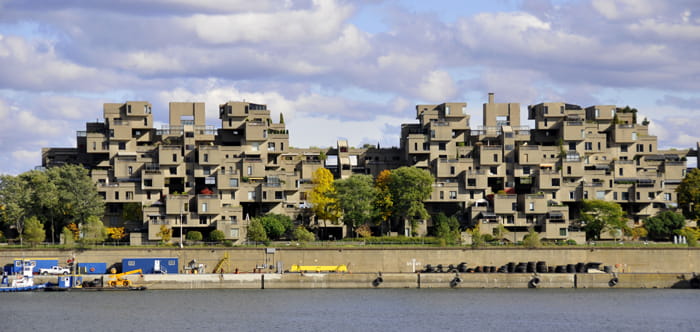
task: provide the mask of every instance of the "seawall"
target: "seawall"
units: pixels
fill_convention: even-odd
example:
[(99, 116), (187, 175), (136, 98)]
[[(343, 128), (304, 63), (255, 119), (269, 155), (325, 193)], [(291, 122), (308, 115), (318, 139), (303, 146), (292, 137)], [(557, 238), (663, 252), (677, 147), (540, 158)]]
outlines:
[(10, 264), (16, 258), (57, 258), (61, 264), (74, 257), (79, 262), (105, 262), (108, 266), (121, 262), (123, 258), (156, 257), (175, 257), (179, 259), (180, 273), (185, 273), (184, 266), (193, 261), (206, 266), (205, 271), (212, 272), (215, 266), (228, 254), (229, 262), (223, 265), (225, 272), (252, 272), (257, 269), (263, 272), (275, 272), (278, 266), (287, 271), (292, 264), (305, 265), (347, 265), (351, 273), (411, 273), (422, 271), (429, 263), (433, 266), (466, 263), (469, 267), (482, 266), (501, 266), (510, 262), (531, 262), (544, 261), (549, 266), (596, 262), (612, 267), (612, 272), (625, 273), (700, 273), (700, 249), (694, 248), (576, 248), (546, 248), (532, 249), (510, 248), (348, 248), (344, 247), (310, 248), (279, 247), (275, 248), (186, 248), (70, 249), (59, 250), (33, 249), (0, 249), (0, 265)]

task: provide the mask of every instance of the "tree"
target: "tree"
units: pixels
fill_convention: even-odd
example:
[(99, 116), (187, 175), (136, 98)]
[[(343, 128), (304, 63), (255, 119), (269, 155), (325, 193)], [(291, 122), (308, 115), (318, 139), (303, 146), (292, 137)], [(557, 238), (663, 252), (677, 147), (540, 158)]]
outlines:
[(304, 227), (300, 225), (300, 226), (296, 227), (293, 232), (293, 238), (298, 241), (301, 242), (306, 242), (315, 240), (315, 235)]
[(382, 170), (375, 180), (375, 187), (377, 192), (374, 205), (376, 210), (377, 223), (375, 224), (380, 226), (380, 230), (382, 229), (384, 224), (388, 222), (392, 214), (393, 203), (389, 186), (391, 171), (389, 170)]
[(432, 184), (434, 180), (432, 176), (428, 171), (414, 167), (402, 167), (391, 172), (389, 186), (393, 204), (393, 209), (392, 214), (410, 223), (412, 234), (413, 234), (419, 220), (428, 218), (429, 214), (425, 208), (423, 201), (429, 198), (432, 191)]
[(687, 174), (676, 189), (678, 204), (681, 207), (686, 218), (694, 220), (700, 219), (700, 169), (694, 168), (687, 173)]
[(269, 239), (273, 240), (277, 240), (284, 236), (288, 231), (291, 231), (293, 224), (291, 218), (285, 215), (278, 214), (274, 214), (270, 213), (259, 218), (262, 224), (266, 234)]
[(251, 220), (248, 227), (247, 232), (247, 240), (255, 242), (267, 242), (268, 238), (264, 227), (260, 219), (261, 218), (256, 217)]
[(678, 235), (684, 236), (686, 237), (687, 245), (690, 247), (697, 247), (698, 243), (698, 238), (700, 238), (700, 229), (691, 227), (684, 227), (684, 228), (678, 231)]
[(66, 247), (71, 247), (75, 245), (75, 239), (74, 234), (68, 227), (64, 227), (62, 230), (62, 234), (64, 239), (64, 243)]
[(172, 229), (168, 227), (165, 225), (161, 225), (159, 231), (156, 235), (160, 237), (161, 237), (162, 244), (163, 243), (167, 243), (171, 241), (172, 237)]
[(209, 238), (211, 241), (218, 242), (225, 240), (225, 235), (223, 231), (219, 230), (214, 230), (210, 232)]
[(372, 232), (370, 226), (367, 224), (366, 224), (358, 226), (355, 230), (356, 234), (363, 238), (367, 238), (372, 236)]
[(143, 215), (142, 204), (139, 202), (131, 202), (123, 204), (122, 215), (122, 220), (124, 220), (125, 224), (133, 223), (139, 225), (143, 224)]
[(52, 244), (56, 239), (55, 234), (58, 229), (55, 220), (60, 219), (59, 210), (59, 191), (46, 172), (37, 170), (33, 170), (28, 172), (23, 173), (19, 177), (25, 184), (26, 188), (30, 191), (31, 202), (27, 208), (33, 216), (34, 215), (43, 220), (49, 220), (48, 226)]
[(31, 196), (32, 191), (22, 179), (14, 176), (6, 175), (0, 176), (0, 201), (2, 205), (2, 218), (3, 222), (7, 227), (15, 229), (20, 240), (20, 244), (23, 245), (23, 235), (25, 220), (30, 214), (29, 208), (31, 204)]
[(607, 230), (616, 240), (619, 233), (627, 228), (623, 211), (620, 205), (614, 202), (610, 202), (601, 200), (584, 200), (582, 210), (581, 219), (585, 224), (584, 228), (588, 239), (599, 239), (601, 232)]
[(44, 241), (46, 236), (43, 224), (39, 220), (36, 216), (32, 216), (27, 218), (24, 226), (23, 237), (30, 245), (34, 246)]
[(456, 217), (452, 216), (448, 218), (445, 214), (441, 212), (433, 217), (433, 235), (439, 239), (443, 240), (447, 244), (455, 244), (459, 240), (460, 236), (459, 227), (459, 223)]
[(82, 239), (81, 239), (84, 244), (94, 244), (104, 242), (107, 237), (107, 232), (105, 228), (103, 223), (99, 217), (93, 215), (88, 217), (85, 223), (82, 227)]
[(471, 237), (472, 242), (471, 245), (472, 247), (477, 248), (483, 246), (485, 241), (484, 242), (484, 237), (480, 232), (479, 224), (478, 224), (473, 228), (467, 231), (467, 232)]
[(523, 239), (523, 245), (528, 248), (537, 248), (541, 246), (541, 242), (539, 236), (539, 235), (534, 229), (534, 227), (530, 227), (528, 231), (528, 234), (525, 235)]
[(84, 224), (90, 216), (102, 217), (104, 214), (105, 206), (103, 198), (98, 193), (96, 187), (89, 175), (87, 170), (83, 166), (67, 164), (59, 167), (53, 167), (46, 170), (47, 174), (55, 185), (60, 196), (58, 204), (62, 216), (63, 222), (62, 226), (73, 222), (77, 224)]
[(126, 236), (125, 228), (123, 227), (109, 227), (105, 229), (107, 230), (108, 238), (116, 242), (120, 241), (122, 239)]
[(497, 228), (494, 229), (495, 237), (499, 242), (503, 242), (503, 241), (505, 237), (509, 232), (506, 228), (505, 225), (499, 223), (497, 227)]
[(648, 232), (648, 236), (653, 240), (669, 240), (675, 234), (685, 226), (685, 219), (683, 215), (672, 211), (662, 211), (655, 216), (644, 219), (644, 227)]
[(369, 175), (355, 174), (346, 179), (340, 180), (334, 182), (338, 203), (343, 215), (343, 222), (354, 232), (356, 227), (367, 223), (373, 220), (375, 212), (373, 205), (376, 199), (377, 191), (374, 185), (374, 179)]
[(203, 238), (203, 236), (201, 232), (197, 231), (188, 231), (186, 235), (186, 239), (190, 241), (201, 241)]
[(334, 179), (332, 174), (327, 168), (320, 168), (312, 173), (312, 179), (313, 187), (309, 195), (309, 199), (312, 206), (311, 208), (315, 215), (324, 222), (324, 229), (326, 226), (326, 221), (330, 221), (335, 225), (341, 216), (341, 212), (338, 203), (335, 188), (333, 184)]

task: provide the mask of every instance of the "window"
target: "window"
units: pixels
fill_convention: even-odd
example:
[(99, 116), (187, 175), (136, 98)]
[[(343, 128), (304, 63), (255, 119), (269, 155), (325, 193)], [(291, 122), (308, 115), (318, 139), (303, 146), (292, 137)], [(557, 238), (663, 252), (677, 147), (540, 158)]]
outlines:
[(237, 239), (239, 236), (239, 229), (237, 228), (230, 230), (230, 234), (231, 238)]
[(596, 191), (596, 199), (600, 200), (604, 200), (605, 198), (605, 191)]
[(619, 168), (619, 175), (622, 176), (623, 176), (624, 172), (623, 168)]
[(131, 113), (132, 112), (132, 108), (131, 105), (127, 105), (127, 113)]
[(532, 174), (531, 173), (531, 168), (529, 166), (525, 166), (524, 168), (523, 166), (523, 174), (526, 175)]
[(237, 220), (237, 216), (233, 215), (235, 216), (231, 216), (230, 219), (231, 224), (235, 224), (234, 225), (238, 223)]
[(529, 208), (528, 206), (529, 211), (534, 211), (535, 207), (535, 206), (534, 202), (529, 202)]
[(129, 200), (133, 200), (133, 192), (129, 191), (127, 191), (126, 194), (126, 199)]
[(638, 137), (637, 133), (635, 132), (633, 132), (632, 135), (632, 140), (636, 141)]
[(498, 162), (498, 154), (493, 154), (493, 160), (494, 162)]
[(591, 151), (592, 149), (592, 142), (585, 142), (584, 145), (585, 150), (587, 151)]
[(146, 196), (147, 200), (150, 200), (151, 198), (151, 193), (150, 191), (146, 191)]
[(621, 145), (620, 147), (620, 151), (624, 153), (628, 152), (628, 146), (626, 145)]
[(430, 136), (431, 138), (435, 138), (436, 137), (436, 133), (435, 130), (431, 130), (430, 132)]
[(251, 166), (247, 166), (247, 175), (252, 175), (253, 173), (253, 167)]
[(248, 200), (255, 200), (256, 198), (256, 192), (254, 191), (249, 191), (248, 194)]
[(441, 191), (439, 192), (439, 196), (441, 200), (444, 199), (444, 193), (445, 192)]
[(583, 191), (583, 199), (588, 199), (588, 191)]
[(548, 106), (544, 106), (543, 108), (543, 112), (544, 114), (548, 114)]
[(560, 186), (560, 179), (558, 178), (553, 178), (552, 181), (552, 186)]
[(621, 195), (621, 199), (624, 200), (629, 200), (629, 192), (622, 192)]
[(572, 174), (572, 170), (571, 166), (567, 166), (567, 174), (570, 175)]
[(450, 191), (450, 199), (457, 199), (457, 191)]
[(208, 162), (209, 161), (208, 154), (206, 153), (204, 154), (203, 155), (203, 160), (204, 162)]
[(568, 150), (573, 151), (577, 150), (576, 149), (576, 143), (574, 142), (569, 142), (569, 146)]
[(517, 211), (517, 202), (513, 202), (511, 205), (512, 212), (513, 211)]
[(618, 200), (618, 192), (613, 192), (613, 200)]
[(207, 212), (208, 205), (206, 204), (208, 203), (201, 203), (201, 212)]
[(497, 175), (498, 173), (498, 168), (497, 166), (494, 166), (490, 167), (489, 171), (491, 175)]
[(208, 216), (200, 216), (199, 223), (201, 225), (207, 225), (209, 223), (210, 219), (210, 217)]
[(275, 191), (275, 199), (278, 200), (282, 200), (283, 198), (283, 192), (281, 191)]
[(567, 228), (560, 228), (559, 231), (560, 236), (567, 236)]
[(637, 144), (636, 147), (636, 151), (639, 152), (644, 152), (644, 148), (643, 144)]
[(232, 187), (238, 187), (238, 179), (236, 178), (230, 178), (229, 181), (229, 186)]
[(126, 143), (124, 142), (119, 142), (118, 145), (118, 149), (121, 150), (126, 150)]
[(575, 199), (575, 193), (574, 191), (570, 191), (569, 194), (569, 199), (573, 199), (571, 200)]
[(438, 145), (439, 150), (441, 151), (445, 151), (446, 149), (446, 143), (442, 142), (441, 141)]
[(170, 167), (169, 169), (169, 173), (172, 175), (176, 175), (177, 173), (177, 167)]
[(671, 193), (664, 193), (664, 200), (667, 201), (671, 201), (672, 199)]
[(114, 198), (115, 200), (119, 200), (119, 196), (120, 196), (118, 191), (115, 191), (114, 194)]
[(452, 166), (450, 168), (450, 174), (453, 175), (455, 174), (455, 168), (456, 167)]
[(128, 175), (132, 175), (133, 173), (133, 166), (128, 166), (127, 169), (127, 173)]
[(205, 167), (203, 167), (203, 175), (210, 175), (211, 173), (211, 168), (207, 166)]
[(648, 199), (653, 200), (655, 197), (655, 193), (653, 192), (649, 192), (648, 195)]
[(275, 151), (275, 143), (273, 142), (269, 142), (268, 145), (268, 151)]
[(172, 162), (177, 162), (177, 154), (172, 154)]

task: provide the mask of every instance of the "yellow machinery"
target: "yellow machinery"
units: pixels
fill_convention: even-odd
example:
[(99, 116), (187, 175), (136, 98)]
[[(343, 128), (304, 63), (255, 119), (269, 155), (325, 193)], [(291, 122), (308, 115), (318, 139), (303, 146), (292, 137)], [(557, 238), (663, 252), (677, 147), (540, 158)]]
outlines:
[(139, 273), (137, 274), (142, 274), (142, 270), (141, 269), (137, 269), (135, 270), (134, 270), (117, 274), (113, 274), (109, 276), (109, 278), (114, 280), (109, 280), (107, 284), (111, 287), (115, 287), (119, 286), (128, 287), (132, 285), (131, 281), (127, 279), (121, 278), (127, 275), (134, 274)]
[(289, 272), (334, 272), (339, 273), (343, 272), (348, 272), (346, 265), (329, 266), (313, 265), (306, 266), (304, 265), (295, 265), (297, 264), (291, 266)]
[(229, 252), (224, 252), (224, 256), (223, 257), (218, 263), (215, 268), (214, 267), (213, 273), (224, 273), (223, 267), (225, 265), (228, 272), (232, 272), (230, 268)]

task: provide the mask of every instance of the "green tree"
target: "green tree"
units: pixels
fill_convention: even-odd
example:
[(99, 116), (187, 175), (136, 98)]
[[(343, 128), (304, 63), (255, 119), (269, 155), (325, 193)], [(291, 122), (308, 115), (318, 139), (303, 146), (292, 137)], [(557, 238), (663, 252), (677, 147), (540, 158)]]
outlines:
[(271, 213), (263, 216), (259, 218), (264, 228), (266, 234), (269, 239), (274, 240), (278, 240), (286, 234), (292, 229), (293, 225), (291, 218), (285, 215)]
[(539, 235), (535, 230), (534, 227), (530, 227), (528, 231), (528, 234), (525, 235), (523, 239), (523, 245), (528, 248), (537, 248), (541, 246), (541, 241)]
[(402, 167), (391, 172), (389, 184), (393, 205), (393, 209), (392, 214), (410, 223), (411, 229), (411, 234), (415, 233), (415, 229), (419, 220), (426, 219), (430, 216), (424, 206), (423, 201), (429, 198), (432, 191), (432, 184), (434, 180), (431, 174), (425, 170), (413, 167)]
[(92, 215), (93, 216), (88, 216), (86, 222), (82, 226), (82, 235), (81, 242), (85, 244), (94, 244), (104, 242), (107, 237), (107, 231), (103, 223), (99, 217)]
[(131, 202), (123, 204), (122, 215), (122, 220), (124, 220), (125, 224), (132, 224), (139, 225), (143, 224), (143, 215), (142, 204), (139, 202)]
[(56, 232), (62, 228), (62, 225), (57, 225), (55, 220), (60, 220), (59, 209), (59, 191), (46, 172), (37, 170), (33, 170), (28, 172), (23, 173), (19, 177), (26, 185), (30, 190), (31, 202), (27, 208), (31, 214), (36, 216), (42, 220), (46, 220), (50, 223), (44, 226), (49, 228), (50, 239), (53, 244), (56, 239)]
[(50, 168), (46, 170), (47, 174), (55, 185), (60, 195), (58, 205), (62, 216), (63, 222), (60, 226), (64, 226), (72, 222), (79, 224), (85, 224), (89, 217), (93, 216), (101, 218), (104, 214), (105, 206), (103, 198), (98, 194), (96, 186), (90, 177), (87, 170), (81, 166), (68, 164), (63, 166)]
[(64, 245), (69, 248), (74, 246), (75, 244), (75, 240), (73, 232), (67, 227), (62, 228), (62, 233), (64, 241)]
[(26, 219), (23, 232), (23, 237), (30, 245), (34, 246), (44, 241), (46, 236), (43, 224), (39, 220), (36, 216), (32, 216)]
[(686, 176), (681, 182), (676, 189), (678, 204), (681, 207), (686, 218), (694, 220), (700, 219), (700, 169), (694, 168), (688, 172)]
[(375, 213), (373, 204), (376, 199), (377, 191), (375, 187), (373, 178), (369, 175), (355, 174), (346, 179), (334, 181), (338, 202), (343, 215), (343, 222), (354, 232), (356, 227), (372, 221)]
[(332, 174), (327, 168), (320, 168), (312, 173), (312, 179), (313, 187), (309, 195), (309, 199), (312, 206), (311, 209), (316, 216), (324, 222), (324, 229), (327, 227), (326, 222), (329, 221), (335, 225), (341, 216), (341, 211), (338, 204), (336, 192), (333, 183), (334, 179)]
[(223, 231), (219, 230), (215, 230), (211, 231), (209, 236), (210, 240), (216, 242), (220, 242), (225, 240), (225, 235)]
[(585, 223), (584, 230), (586, 231), (587, 239), (599, 239), (602, 232), (607, 230), (616, 240), (618, 234), (627, 229), (624, 213), (620, 205), (615, 202), (611, 202), (600, 200), (584, 200), (582, 209), (581, 220)]
[(298, 241), (301, 242), (307, 242), (315, 240), (315, 235), (304, 227), (300, 225), (300, 226), (296, 227), (293, 232), (293, 238)]
[(391, 172), (390, 170), (382, 170), (375, 180), (375, 187), (377, 191), (377, 195), (375, 197), (375, 201), (374, 205), (376, 212), (377, 222), (374, 224), (380, 226), (380, 235), (383, 235), (382, 228), (383, 230), (385, 224), (389, 221), (392, 215), (393, 207), (393, 203), (389, 184)]
[(481, 233), (480, 231), (479, 224), (477, 224), (474, 228), (467, 230), (467, 233), (471, 236), (471, 240), (472, 240), (471, 246), (475, 248), (481, 247), (483, 246), (485, 242), (484, 237)]
[(648, 232), (648, 236), (653, 240), (669, 240), (675, 234), (685, 226), (685, 219), (683, 215), (672, 211), (662, 211), (655, 216), (644, 219), (644, 227)]
[(247, 240), (255, 242), (267, 242), (268, 238), (264, 227), (260, 219), (261, 218), (255, 218), (251, 219), (247, 231)]
[(496, 239), (500, 242), (504, 242), (503, 241), (505, 237), (509, 232), (506, 228), (505, 225), (499, 223), (497, 227), (494, 230), (494, 235)]
[(188, 231), (186, 235), (186, 239), (190, 241), (201, 241), (203, 238), (203, 236), (201, 232), (197, 231)]
[(23, 180), (15, 176), (5, 175), (0, 175), (0, 204), (2, 204), (2, 220), (6, 227), (15, 229), (21, 245), (23, 244), (24, 225), (26, 220), (29, 216), (30, 212), (29, 208), (31, 204), (32, 195), (32, 191)]
[(459, 223), (456, 217), (452, 216), (448, 217), (442, 212), (433, 217), (433, 235), (437, 238), (443, 240), (447, 244), (455, 244), (460, 238)]

